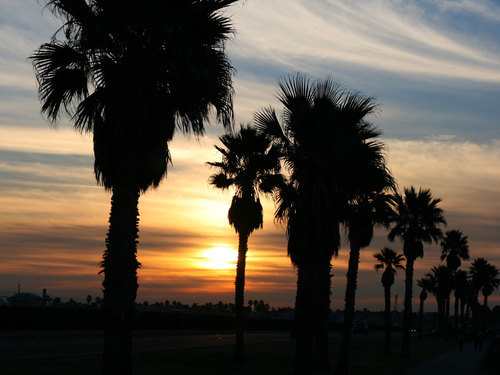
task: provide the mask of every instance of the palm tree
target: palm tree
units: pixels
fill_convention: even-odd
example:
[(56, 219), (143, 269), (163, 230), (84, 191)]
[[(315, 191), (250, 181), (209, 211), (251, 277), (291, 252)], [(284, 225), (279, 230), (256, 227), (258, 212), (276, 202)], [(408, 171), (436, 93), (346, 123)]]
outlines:
[(447, 266), (450, 271), (451, 282), (450, 283), (450, 287), (446, 301), (446, 309), (445, 311), (446, 323), (449, 322), (450, 298), (451, 294), (451, 289), (453, 286), (453, 280), (454, 274), (461, 264), (461, 260), (469, 260), (469, 250), (467, 236), (464, 236), (460, 230), (451, 230), (446, 232), (441, 243), (441, 261), (447, 260), (446, 261)]
[[(370, 160), (365, 164), (370, 165), (378, 158), (376, 170), (359, 174), (367, 179), (358, 187), (359, 191), (349, 203), (345, 218), (344, 224), (347, 230), (350, 244), (350, 249), (345, 297), (344, 323), (342, 339), (336, 369), (336, 374), (348, 374), (350, 351), (350, 337), (355, 305), (355, 295), (357, 284), (357, 273), (361, 248), (369, 246), (373, 235), (373, 225), (383, 225), (387, 227), (392, 213), (391, 206), (391, 197), (383, 192), (385, 190), (394, 188), (394, 181), (386, 169), (383, 157), (377, 152), (372, 152), (374, 160)], [(370, 189), (373, 191), (363, 192)]]
[(346, 209), (349, 198), (354, 199), (351, 186), (360, 186), (354, 175), (360, 170), (353, 167), (361, 158), (355, 152), (369, 147), (363, 143), (379, 134), (364, 118), (374, 112), (377, 108), (372, 99), (363, 97), (357, 93), (346, 93), (339, 84), (329, 78), (313, 83), (301, 74), (289, 78), (280, 80), (278, 98), (284, 106), (281, 124), (273, 108), (269, 108), (259, 111), (254, 118), (258, 129), (271, 138), (282, 150), (284, 162), (289, 172), (289, 178), (276, 195), (277, 205), (276, 218), (286, 225), (288, 240), (288, 254), (296, 267), (298, 275), (296, 304), (295, 335), (297, 339), (295, 368), (297, 374), (310, 373), (315, 346), (319, 367), (328, 369), (327, 328), (330, 300), (330, 262), (333, 255), (337, 253), (340, 241), (339, 229), (342, 212)]
[(279, 174), (280, 164), (278, 149), (271, 146), (271, 142), (263, 134), (258, 134), (255, 128), (241, 126), (240, 132), (236, 134), (226, 134), (219, 138), (224, 147), (214, 146), (222, 155), (222, 162), (208, 162), (210, 166), (217, 168), (219, 172), (211, 176), (210, 183), (216, 187), (223, 190), (234, 186), (236, 191), (228, 212), (229, 224), (233, 226), (239, 237), (238, 256), (235, 289), (236, 340), (235, 359), (238, 363), (244, 361), (244, 343), (243, 339), (244, 323), (244, 292), (246, 255), (248, 247), (248, 238), (253, 231), (263, 226), (262, 206), (259, 197), (259, 192), (271, 193), (277, 184), (282, 183), (283, 179)]
[(488, 296), (492, 294), (494, 290), (500, 286), (500, 272), (494, 265), (490, 263), (484, 258), (480, 257), (473, 261), (470, 267), (470, 272), (473, 286), (476, 291), (476, 302), (477, 300), (478, 293), (480, 290), (483, 294), (484, 299), (482, 304), (487, 308), (487, 302)]
[(452, 271), (456, 271), (461, 265), (461, 260), (468, 260), (469, 256), (468, 237), (463, 235), (460, 230), (451, 230), (446, 232), (441, 243), (441, 261), (446, 260), (447, 267)]
[(395, 275), (398, 269), (404, 269), (402, 263), (404, 259), (403, 254), (397, 252), (387, 247), (385, 247), (373, 255), (378, 262), (374, 267), (376, 271), (384, 269), (381, 279), (381, 282), (384, 288), (385, 306), (385, 355), (390, 355), (390, 350), (391, 312), (390, 306), (391, 296), (391, 288), (395, 280)]
[(417, 257), (424, 257), (423, 244), (435, 242), (442, 238), (442, 231), (438, 225), (446, 223), (444, 218), (442, 209), (437, 206), (441, 200), (432, 197), (430, 190), (426, 189), (421, 189), (417, 192), (413, 186), (405, 189), (403, 195), (396, 194), (394, 199), (396, 214), (393, 219), (394, 223), (392, 228), (389, 233), (388, 237), (392, 242), (397, 237), (401, 238), (403, 245), (403, 251), (406, 258), (405, 281), (404, 322), (404, 328), (402, 344), (401, 357), (406, 359), (410, 354), (410, 329), (412, 314), (412, 303), (413, 275), (414, 263)]
[(438, 307), (438, 312), (439, 332), (443, 337), (447, 338), (447, 333), (446, 310), (446, 302), (449, 294), (451, 278), (450, 275), (451, 273), (447, 266), (442, 265), (431, 268), (431, 272), (426, 275), (429, 280), (429, 291), (435, 295), (436, 300)]
[(233, 33), (232, 22), (221, 12), (237, 0), (193, 0), (170, 2), (159, 1), (95, 0), (48, 0), (47, 5), (51, 11), (62, 19), (64, 25), (54, 35), (50, 42), (42, 44), (31, 57), (38, 83), (38, 90), (43, 112), (53, 124), (63, 112), (69, 114), (77, 131), (93, 133), (95, 161), (94, 170), (98, 183), (112, 192), (110, 217), (102, 268), (103, 273), (105, 336), (104, 343), (103, 372), (107, 374), (129, 374), (131, 370), (131, 327), (138, 284), (137, 279), (138, 201), (140, 195), (152, 187), (157, 187), (166, 174), (170, 157), (168, 145), (178, 125), (184, 132), (202, 133), (212, 107), (216, 110), (217, 118), (227, 127), (231, 126), (233, 118), (232, 101), (232, 68), (225, 52), (225, 42)]
[[(470, 286), (468, 279), (468, 275), (466, 271), (462, 270), (457, 270), (454, 274), (453, 278), (453, 282), (455, 301), (455, 306), (454, 310), (455, 321), (457, 324), (460, 322), (461, 327), (464, 327), (464, 312), (465, 306), (467, 299), (468, 290)], [(459, 315), (459, 307), (460, 309), (460, 318)]]
[(417, 285), (422, 289), (419, 297), (420, 299), (419, 317), (418, 332), (418, 337), (419, 341), (421, 339), (422, 331), (422, 324), (424, 308), (424, 303), (428, 296), (428, 292), (430, 292), (432, 287), (432, 282), (429, 277), (424, 277), (426, 278), (422, 278), (417, 281)]

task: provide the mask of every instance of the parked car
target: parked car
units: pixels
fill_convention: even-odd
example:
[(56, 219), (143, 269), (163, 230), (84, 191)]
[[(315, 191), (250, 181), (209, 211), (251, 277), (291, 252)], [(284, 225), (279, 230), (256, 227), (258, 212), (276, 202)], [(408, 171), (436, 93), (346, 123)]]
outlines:
[(368, 334), (368, 326), (366, 321), (364, 320), (357, 320), (353, 322), (352, 330), (351, 331), (353, 334), (362, 333), (366, 335)]

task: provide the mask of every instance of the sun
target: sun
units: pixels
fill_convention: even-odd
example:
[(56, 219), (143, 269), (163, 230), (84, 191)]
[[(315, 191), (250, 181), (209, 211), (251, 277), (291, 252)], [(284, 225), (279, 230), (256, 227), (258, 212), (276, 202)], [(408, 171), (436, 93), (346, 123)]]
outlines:
[(203, 267), (213, 269), (231, 269), (235, 268), (238, 254), (236, 250), (226, 247), (215, 247), (209, 249), (203, 250), (201, 255), (201, 259)]

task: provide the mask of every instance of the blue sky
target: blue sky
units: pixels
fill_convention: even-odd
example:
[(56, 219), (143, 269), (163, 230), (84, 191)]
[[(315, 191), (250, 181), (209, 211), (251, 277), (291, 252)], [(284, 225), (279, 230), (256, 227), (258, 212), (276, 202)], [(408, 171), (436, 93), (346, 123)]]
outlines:
[[(377, 0), (373, 1), (250, 0), (229, 8), (236, 30), (236, 36), (227, 46), (234, 69), (236, 124), (250, 122), (255, 111), (270, 105), (280, 109), (275, 96), (278, 78), (297, 72), (305, 73), (313, 79), (333, 75), (348, 88), (376, 98), (382, 109), (372, 120), (383, 132), (389, 164), (400, 187), (412, 185), (430, 188), (435, 196), (442, 198), (449, 229), (461, 229), (469, 238), (472, 258), (483, 256), (500, 266), (500, 2), (483, 0), (429, 1)], [(10, 295), (20, 282), (25, 290), (37, 291), (43, 284), (56, 294), (68, 297), (99, 293), (100, 284), (97, 267), (102, 251), (108, 213), (109, 195), (96, 185), (92, 172), (92, 138), (73, 132), (67, 119), (62, 118), (55, 130), (40, 116), (34, 75), (27, 57), (59, 27), (60, 23), (37, 0), (3, 0), (0, 6), (0, 194), (0, 261), (6, 266), (0, 277), (0, 295)], [(141, 243), (138, 254), (144, 266), (141, 272), (139, 299), (180, 299), (187, 302), (200, 302), (221, 297), (230, 302), (233, 274), (229, 271), (218, 279), (200, 271), (196, 277), (178, 273), (179, 265), (194, 264), (200, 247), (221, 246), (236, 247), (236, 237), (225, 221), (231, 195), (214, 191), (206, 182), (211, 172), (204, 163), (219, 158), (213, 147), (223, 129), (214, 124), (200, 141), (177, 135), (172, 144), (173, 168), (160, 188), (141, 197)], [(295, 273), (287, 260), (283, 230), (272, 222), (273, 204), (266, 202), (264, 229), (251, 236), (247, 297), (266, 300), (277, 305), (293, 305)], [(371, 253), (388, 244), (381, 230), (362, 256), (358, 307), (381, 308), (382, 291), (378, 287), (379, 275), (374, 272)], [(341, 308), (347, 251), (344, 245), (339, 258), (333, 261), (335, 276), (332, 308)], [(417, 262), (417, 278), (439, 263), (438, 247), (430, 246), (423, 260)], [(402, 295), (402, 278), (400, 274), (394, 289)], [(500, 303), (498, 291), (492, 303)]]

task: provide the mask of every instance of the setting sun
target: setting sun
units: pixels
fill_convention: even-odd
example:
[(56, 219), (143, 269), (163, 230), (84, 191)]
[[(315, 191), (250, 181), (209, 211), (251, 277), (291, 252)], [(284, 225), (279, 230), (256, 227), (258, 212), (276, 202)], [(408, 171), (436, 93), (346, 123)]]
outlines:
[(213, 248), (207, 249), (202, 252), (202, 265), (204, 268), (217, 269), (233, 269), (236, 265), (237, 258), (238, 254), (237, 251), (231, 248), (219, 247), (215, 247)]

